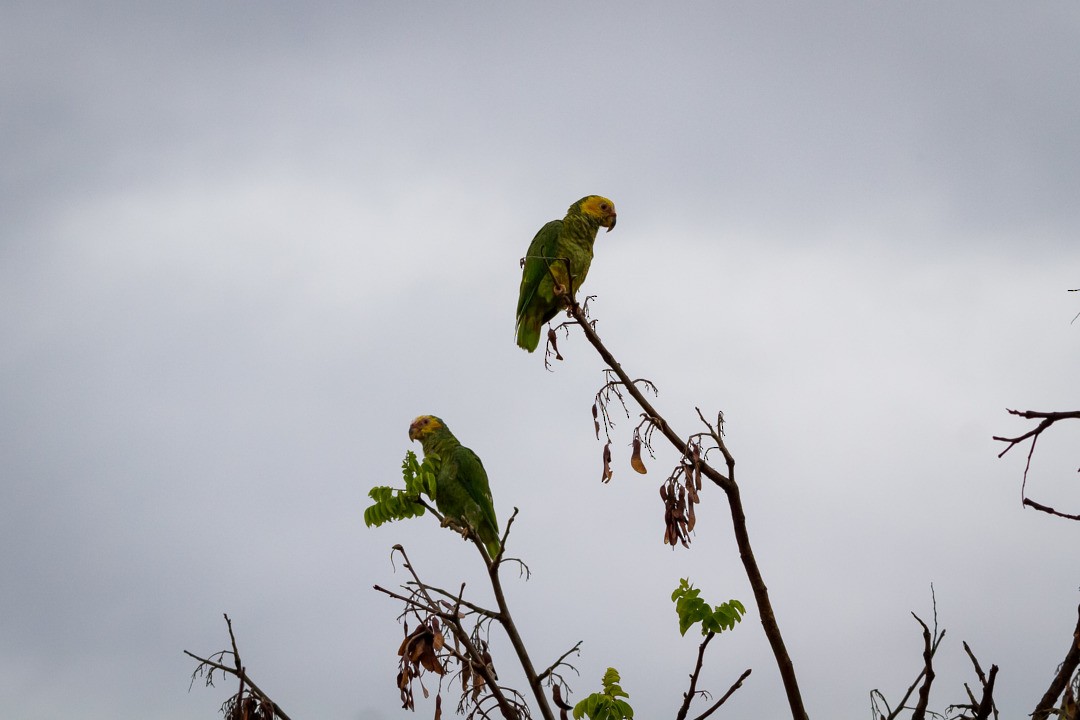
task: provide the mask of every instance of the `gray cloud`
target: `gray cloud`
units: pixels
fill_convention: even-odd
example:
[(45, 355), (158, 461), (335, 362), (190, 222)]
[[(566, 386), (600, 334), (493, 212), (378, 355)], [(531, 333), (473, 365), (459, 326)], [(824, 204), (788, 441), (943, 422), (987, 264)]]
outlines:
[[(396, 609), (369, 588), (396, 582), (387, 549), (401, 541), (433, 580), (452, 585), (462, 575), (482, 600), (483, 584), (466, 551), (425, 521), (367, 530), (360, 519), (369, 486), (395, 481), (414, 415), (437, 412), (485, 459), (501, 517), (521, 507), (514, 543), (534, 575), (508, 586), (528, 642), (546, 660), (584, 639), (577, 692), (591, 692), (606, 666), (617, 665), (641, 718), (671, 714), (697, 644), (678, 636), (667, 593), (687, 574), (709, 598), (750, 600), (718, 492), (707, 491), (693, 550), (665, 550), (655, 487), (672, 457), (661, 450), (644, 479), (626, 467), (628, 420), (618, 426), (615, 481), (602, 487), (589, 410), (600, 369), (579, 337), (562, 344), (567, 360), (550, 373), (511, 344), (518, 261), (534, 231), (583, 194), (601, 191), (619, 203), (619, 229), (601, 236), (588, 286), (601, 332), (624, 363), (660, 386), (659, 405), (684, 434), (694, 429), (694, 406), (726, 412), (755, 544), (813, 716), (862, 713), (872, 686), (897, 696), (918, 670), (919, 637), (908, 611), (928, 616), (931, 581), (947, 636), (936, 700), (945, 705), (969, 676), (959, 640), (1002, 668), (999, 708), (1008, 716), (1028, 711), (1045, 687), (1076, 619), (1075, 528), (1019, 509), (1020, 453), (998, 460), (990, 435), (1019, 429), (1003, 407), (1077, 408), (1072, 388), (1077, 244), (1078, 13), (1072, 5), (913, 3), (888, 7), (743, 5), (506, 7), (187, 4), (175, 7), (115, 3), (95, 8), (40, 4), (8, 7), (0, 27), (0, 209), (0, 422), (1, 662), (9, 715), (49, 718), (76, 704), (84, 717), (213, 715), (228, 689), (186, 691), (191, 666), (179, 651), (224, 648), (223, 610), (233, 615), (250, 671), (294, 716), (395, 718)], [(745, 622), (709, 661), (708, 687), (721, 691), (748, 665), (752, 680), (731, 700), (734, 716), (785, 712), (757, 622)], [(1075, 443), (1065, 428), (1041, 442), (1029, 491), (1053, 504), (1074, 507)]]

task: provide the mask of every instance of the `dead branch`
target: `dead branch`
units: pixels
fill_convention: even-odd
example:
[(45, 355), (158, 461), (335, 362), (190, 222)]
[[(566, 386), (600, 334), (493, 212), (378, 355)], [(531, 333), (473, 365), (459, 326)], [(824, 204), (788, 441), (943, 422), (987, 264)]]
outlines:
[[(402, 546), (394, 545), (393, 552), (401, 555), (403, 566), (413, 578), (405, 586), (409, 592), (407, 596), (375, 585), (376, 590), (404, 603), (407, 611), (416, 614), (424, 623), (429, 618), (437, 618), (451, 631), (456, 647), (445, 646), (441, 648), (459, 663), (463, 686), (463, 694), (458, 710), (464, 714), (466, 707), (466, 696), (471, 696), (472, 715), (478, 713), (485, 718), (488, 712), (483, 709), (486, 696), (480, 697), (480, 687), (492, 698), (505, 718), (528, 717), (528, 708), (520, 699), (520, 692), (499, 685), (486, 644), (475, 635), (482, 624), (496, 622), (505, 630), (523, 669), (544, 720), (555, 720), (540, 683), (564, 660), (565, 655), (543, 674), (537, 674), (515, 624), (503, 591), (499, 571), (504, 562), (504, 554), (509, 534), (518, 514), (518, 508), (514, 508), (503, 533), (500, 551), (495, 558), (490, 558), (478, 537), (473, 533), (467, 533), (484, 562), (499, 610), (488, 609), (463, 599), (464, 583), (457, 594), (423, 582)], [(472, 634), (464, 628), (463, 620), (471, 616), (479, 618)], [(471, 677), (475, 682), (470, 693), (465, 686)], [(529, 569), (521, 563), (526, 573)]]
[(993, 440), (1007, 443), (1006, 447), (998, 454), (999, 459), (1015, 446), (1030, 438), (1031, 441), (1023, 475), (1021, 493), (1023, 505), (1049, 514), (1068, 519), (1080, 521), (1080, 515), (1060, 512), (1050, 507), (1026, 498), (1026, 484), (1030, 469), (1033, 456), (1037, 442), (1043, 432), (1059, 421), (1069, 419), (1080, 419), (1080, 411), (1051, 412), (1035, 411), (1022, 411), (1007, 409), (1007, 413), (1030, 420), (1041, 420), (1035, 428), (1015, 437), (993, 436)]
[(932, 662), (936, 648), (929, 629), (923, 620), (913, 613), (911, 614), (921, 626), (923, 631), (924, 649), (923, 654), (924, 666), (922, 674), (923, 682), (918, 691), (918, 699), (912, 715), (912, 720), (924, 720), (929, 700), (929, 693), (932, 682), (935, 677)]
[(979, 699), (976, 698), (969, 685), (965, 683), (964, 688), (969, 700), (968, 704), (956, 704), (949, 706), (949, 711), (964, 710), (968, 712), (956, 715), (954, 720), (987, 720), (992, 712), (995, 718), (999, 717), (998, 712), (993, 700), (993, 692), (998, 670), (998, 665), (992, 665), (988, 676), (983, 670), (980, 664), (966, 641), (961, 644), (972, 663), (981, 686), (982, 691)]
[[(1078, 617), (1077, 625), (1072, 637), (1069, 649), (1058, 671), (1046, 692), (1032, 713), (1033, 720), (1047, 720), (1054, 707), (1057, 700), (1067, 688), (1070, 679), (1080, 664), (1080, 617)], [(1078, 616), (1080, 616), (1080, 606), (1078, 607)]]
[[(272, 720), (276, 718), (283, 720), (290, 720), (289, 716), (250, 679), (241, 660), (230, 617), (224, 614), (229, 634), (232, 651), (220, 651), (205, 659), (184, 649), (183, 653), (200, 662), (192, 674), (192, 684), (199, 675), (205, 677), (206, 686), (213, 686), (213, 672), (218, 671), (225, 675), (232, 675), (239, 680), (238, 692), (223, 703), (222, 710), (228, 720), (238, 720), (243, 717), (252, 720)], [(232, 667), (219, 662), (231, 654), (233, 661)], [(217, 661), (210, 659), (216, 657)]]
[[(923, 666), (912, 683), (907, 689), (895, 708), (891, 708), (883, 695), (878, 689), (871, 692), (872, 710), (878, 714), (874, 717), (880, 717), (886, 720), (895, 720), (903, 710), (907, 709), (907, 701), (921, 684), (920, 697), (925, 692), (928, 701), (929, 690), (933, 677), (932, 660), (945, 634), (945, 629), (938, 631), (938, 625), (936, 601), (932, 585), (931, 590), (934, 625), (933, 633), (915, 613), (911, 614), (923, 628), (924, 645)], [(879, 699), (886, 707), (888, 714), (883, 713), (876, 707)], [(923, 716), (925, 716), (926, 705), (922, 704)], [(926, 679), (929, 670), (930, 680)]]

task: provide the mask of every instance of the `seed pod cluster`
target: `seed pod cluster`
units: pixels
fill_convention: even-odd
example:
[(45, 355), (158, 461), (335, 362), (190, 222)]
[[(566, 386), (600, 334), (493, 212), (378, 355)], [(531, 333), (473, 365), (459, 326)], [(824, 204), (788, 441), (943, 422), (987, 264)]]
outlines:
[(404, 708), (415, 710), (412, 688), (412, 681), (419, 678), (425, 669), (443, 676), (446, 671), (438, 657), (438, 653), (444, 645), (445, 641), (437, 618), (432, 617), (427, 621), (422, 623), (411, 633), (407, 633), (399, 648), (398, 654), (401, 658), (397, 682)]
[[(471, 659), (461, 664), (461, 679), (463, 695), (471, 690), (472, 701), (476, 702), (486, 683), (481, 673), (477, 671)], [(492, 660), (486, 642), (475, 638), (483, 662), (491, 676), (497, 679)]]
[(684, 547), (689, 547), (690, 535), (696, 524), (695, 505), (700, 502), (699, 494), (702, 484), (700, 466), (700, 447), (694, 443), (691, 447), (690, 459), (684, 459), (660, 487), (660, 495), (665, 507), (664, 515), (665, 519), (664, 543), (674, 546), (680, 542)]

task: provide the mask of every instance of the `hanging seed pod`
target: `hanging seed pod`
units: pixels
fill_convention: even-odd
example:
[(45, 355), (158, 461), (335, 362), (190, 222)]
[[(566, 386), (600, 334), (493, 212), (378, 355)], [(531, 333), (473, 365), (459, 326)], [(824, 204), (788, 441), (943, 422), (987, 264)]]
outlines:
[(646, 474), (647, 470), (641, 458), (641, 441), (638, 435), (637, 431), (635, 431), (632, 447), (631, 467), (640, 474)]
[(688, 464), (683, 466), (685, 481), (685, 487), (691, 502), (696, 503), (700, 501), (695, 487), (694, 479), (694, 468)]
[(701, 462), (700, 445), (695, 443), (693, 446), (693, 463), (695, 472), (694, 483), (696, 491), (700, 491), (702, 487), (701, 474)]
[(560, 361), (565, 360), (558, 351), (556, 334), (553, 328), (549, 328), (547, 338), (550, 345), (555, 355), (555, 359)]

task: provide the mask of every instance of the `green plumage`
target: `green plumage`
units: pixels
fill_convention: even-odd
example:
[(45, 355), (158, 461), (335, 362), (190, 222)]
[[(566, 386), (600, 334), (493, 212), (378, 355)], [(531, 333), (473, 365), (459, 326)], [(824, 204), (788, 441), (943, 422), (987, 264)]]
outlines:
[[(586, 277), (593, 258), (593, 246), (599, 227), (607, 227), (609, 231), (616, 225), (616, 215), (613, 203), (605, 198), (593, 195), (581, 199), (570, 207), (564, 219), (552, 221), (544, 225), (531, 242), (525, 258), (516, 314), (516, 341), (519, 347), (533, 353), (539, 343), (542, 326), (569, 304), (568, 295), (556, 293), (556, 282), (563, 293), (576, 293)], [(568, 263), (570, 278), (566, 277)]]
[(435, 499), (438, 510), (448, 519), (475, 532), (487, 549), (489, 556), (493, 559), (499, 554), (500, 546), (498, 525), (487, 475), (480, 459), (473, 451), (462, 445), (439, 418), (432, 416), (421, 416), (415, 420), (410, 428), (409, 439), (421, 441), (425, 456), (436, 454), (440, 460), (439, 469), (436, 476)]

